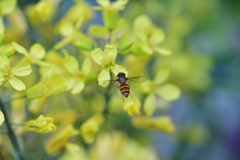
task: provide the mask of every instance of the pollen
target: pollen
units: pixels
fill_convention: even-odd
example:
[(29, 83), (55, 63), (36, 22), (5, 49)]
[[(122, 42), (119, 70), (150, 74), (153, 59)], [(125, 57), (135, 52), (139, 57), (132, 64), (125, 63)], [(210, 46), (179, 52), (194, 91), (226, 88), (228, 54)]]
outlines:
[(13, 70), (12, 72), (11, 68), (9, 68), (5, 70), (4, 80), (5, 79), (6, 80), (13, 77)]

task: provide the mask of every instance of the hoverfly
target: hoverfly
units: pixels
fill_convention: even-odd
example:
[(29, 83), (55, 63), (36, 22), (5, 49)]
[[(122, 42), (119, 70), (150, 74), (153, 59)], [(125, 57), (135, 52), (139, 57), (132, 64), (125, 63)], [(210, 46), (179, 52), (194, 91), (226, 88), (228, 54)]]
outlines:
[(130, 87), (128, 83), (130, 82), (141, 83), (146, 81), (149, 79), (145, 76), (139, 76), (128, 78), (126, 77), (125, 73), (121, 72), (119, 72), (117, 76), (117, 79), (113, 80), (111, 80), (111, 82), (115, 82), (119, 85), (120, 91), (122, 95), (123, 103), (124, 101), (123, 96), (127, 98), (128, 98), (129, 94), (132, 97), (130, 93)]

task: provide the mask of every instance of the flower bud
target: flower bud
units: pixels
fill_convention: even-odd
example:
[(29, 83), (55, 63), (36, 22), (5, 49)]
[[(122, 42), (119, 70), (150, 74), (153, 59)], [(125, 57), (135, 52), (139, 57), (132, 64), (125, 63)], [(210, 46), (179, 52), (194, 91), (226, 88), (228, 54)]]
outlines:
[(10, 47), (1, 52), (4, 54), (9, 58), (14, 54), (16, 49), (14, 47)]
[(52, 132), (56, 131), (57, 127), (53, 124), (53, 119), (49, 117), (45, 117), (42, 115), (41, 115), (35, 120), (31, 120), (27, 122), (25, 127), (27, 131), (31, 131), (39, 133), (43, 133), (43, 134)]
[(119, 11), (117, 9), (113, 8), (110, 6), (106, 8), (105, 7), (102, 13), (104, 24), (105, 28), (109, 30), (111, 30), (115, 29), (116, 26), (119, 19)]

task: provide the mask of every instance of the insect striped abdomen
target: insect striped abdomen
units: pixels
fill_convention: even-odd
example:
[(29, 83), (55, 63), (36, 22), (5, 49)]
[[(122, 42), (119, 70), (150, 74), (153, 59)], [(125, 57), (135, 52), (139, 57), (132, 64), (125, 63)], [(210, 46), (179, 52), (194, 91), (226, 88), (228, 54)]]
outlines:
[(120, 85), (120, 90), (122, 94), (126, 97), (130, 96), (129, 95), (129, 92), (130, 88), (128, 84), (127, 83), (123, 83), (121, 84)]

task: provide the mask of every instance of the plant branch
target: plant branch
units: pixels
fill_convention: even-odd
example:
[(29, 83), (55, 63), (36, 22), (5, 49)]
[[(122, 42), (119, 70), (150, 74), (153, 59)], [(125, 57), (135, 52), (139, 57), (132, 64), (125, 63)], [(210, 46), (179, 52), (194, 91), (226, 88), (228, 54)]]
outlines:
[(0, 97), (0, 108), (2, 112), (4, 115), (5, 119), (5, 123), (8, 131), (8, 135), (12, 144), (12, 145), (16, 152), (17, 156), (17, 158), (18, 156), (20, 160), (24, 160), (24, 157), (20, 149), (20, 147), (18, 143), (16, 135), (15, 135), (13, 130), (11, 126), (11, 124), (5, 109), (4, 106), (3, 102), (2, 101)]
[(17, 97), (9, 100), (5, 102), (3, 102), (3, 104), (7, 104), (15, 100), (23, 98), (26, 98), (26, 95), (22, 95), (24, 96)]

